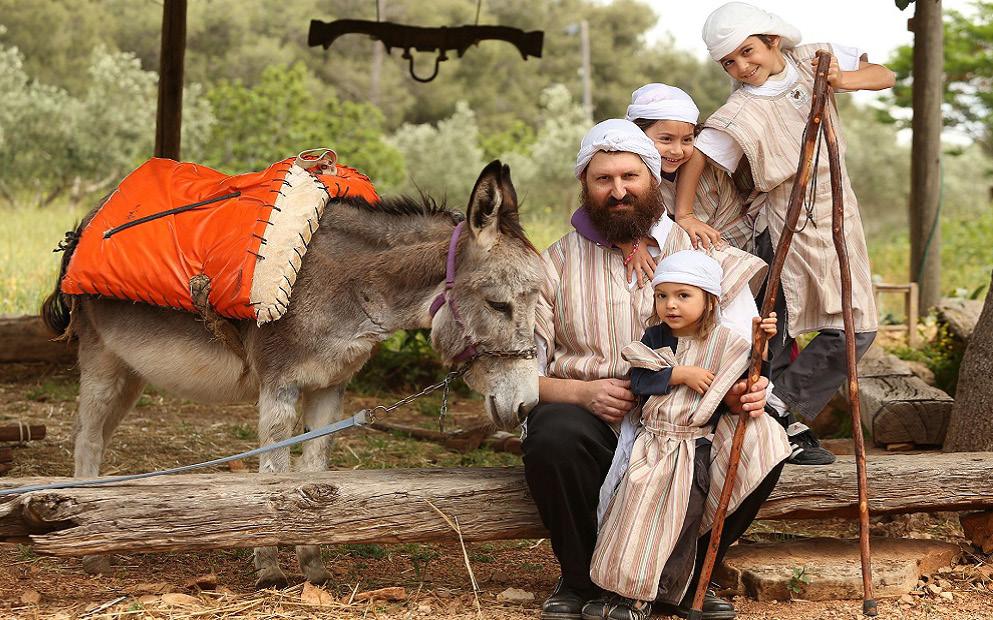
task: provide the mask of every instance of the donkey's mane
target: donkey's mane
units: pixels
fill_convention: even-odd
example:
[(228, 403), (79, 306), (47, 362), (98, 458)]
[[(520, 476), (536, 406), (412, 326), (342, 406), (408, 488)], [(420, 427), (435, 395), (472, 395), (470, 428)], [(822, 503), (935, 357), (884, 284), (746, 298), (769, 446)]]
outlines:
[[(399, 217), (422, 216), (441, 216), (450, 218), (451, 222), (456, 224), (466, 219), (464, 214), (459, 211), (449, 209), (445, 200), (440, 203), (430, 196), (421, 193), (419, 199), (404, 195), (382, 198), (380, 202), (374, 204), (358, 197), (345, 197), (337, 199), (340, 204), (347, 205), (362, 211), (377, 214)], [(518, 214), (516, 210), (502, 216), (499, 221), (499, 226), (502, 233), (523, 242), (527, 248), (538, 254), (536, 249), (528, 238), (520, 222)]]
[(390, 197), (381, 199), (378, 203), (370, 203), (360, 197), (348, 197), (339, 199), (338, 202), (366, 212), (399, 217), (420, 216), (446, 216), (457, 222), (464, 220), (465, 216), (460, 212), (449, 209), (445, 201), (439, 203), (431, 197), (422, 194), (419, 199), (404, 195)]

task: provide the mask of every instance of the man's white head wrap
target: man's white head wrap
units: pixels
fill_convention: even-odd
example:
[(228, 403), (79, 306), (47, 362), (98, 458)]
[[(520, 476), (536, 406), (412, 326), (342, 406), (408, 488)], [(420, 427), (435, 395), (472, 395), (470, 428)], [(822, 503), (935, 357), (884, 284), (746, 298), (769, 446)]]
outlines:
[(640, 156), (657, 183), (661, 182), (661, 158), (652, 140), (632, 122), (624, 119), (609, 119), (599, 123), (590, 129), (582, 140), (575, 167), (575, 177), (580, 179), (593, 156), (599, 151), (612, 152), (629, 152)]
[(702, 251), (694, 250), (683, 250), (670, 255), (658, 263), (652, 282), (653, 287), (663, 283), (675, 283), (695, 286), (720, 298), (722, 293), (721, 283), (723, 275), (722, 267), (719, 262)]
[(679, 88), (660, 83), (651, 83), (643, 86), (633, 92), (631, 102), (627, 109), (626, 119), (632, 121), (636, 119), (663, 120), (681, 121), (693, 124), (698, 122), (699, 110), (690, 96)]
[(714, 10), (708, 17), (703, 26), (702, 36), (712, 58), (718, 61), (738, 48), (749, 36), (760, 34), (777, 35), (781, 37), (781, 49), (789, 49), (797, 46), (802, 38), (799, 30), (776, 15), (744, 2), (730, 2)]

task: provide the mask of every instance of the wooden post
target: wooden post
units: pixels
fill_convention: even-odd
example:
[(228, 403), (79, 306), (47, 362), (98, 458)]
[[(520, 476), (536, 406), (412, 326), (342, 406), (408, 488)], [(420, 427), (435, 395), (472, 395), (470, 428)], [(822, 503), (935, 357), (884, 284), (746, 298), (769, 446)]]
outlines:
[(159, 82), (156, 128), (155, 156), (178, 160), (180, 157), (184, 62), (186, 39), (186, 26), (187, 0), (164, 0), (161, 40)]
[(940, 247), (940, 223), (938, 219), (941, 183), (941, 147), (944, 49), (943, 42), (942, 0), (916, 0), (914, 17), (911, 23), (914, 34), (912, 104), (913, 104), (910, 208), (909, 213), (911, 248), (910, 281), (919, 283), (920, 308), (925, 311), (939, 302), (941, 282)]

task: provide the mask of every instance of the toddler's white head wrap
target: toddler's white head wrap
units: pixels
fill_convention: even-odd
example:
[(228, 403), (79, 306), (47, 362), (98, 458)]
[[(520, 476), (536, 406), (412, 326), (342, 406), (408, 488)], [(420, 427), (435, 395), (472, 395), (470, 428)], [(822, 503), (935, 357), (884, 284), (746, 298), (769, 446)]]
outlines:
[(702, 251), (692, 250), (683, 250), (670, 255), (658, 263), (652, 282), (653, 287), (663, 283), (675, 283), (695, 286), (714, 295), (720, 300), (722, 292), (721, 282), (723, 275), (723, 270), (719, 262)]
[(631, 103), (627, 108), (626, 119), (674, 120), (697, 124), (699, 116), (699, 110), (690, 96), (682, 90), (676, 87), (660, 83), (651, 83), (641, 87), (633, 92)]
[(781, 37), (781, 49), (789, 49), (797, 46), (802, 38), (799, 30), (776, 15), (744, 2), (729, 2), (714, 10), (705, 21), (702, 31), (702, 36), (712, 58), (718, 61), (738, 48), (749, 36), (759, 34), (777, 35)]
[(598, 151), (615, 152), (630, 152), (640, 156), (657, 183), (661, 182), (661, 158), (654, 144), (636, 124), (624, 119), (608, 119), (592, 127), (583, 138), (577, 157), (574, 176), (581, 178), (591, 159)]

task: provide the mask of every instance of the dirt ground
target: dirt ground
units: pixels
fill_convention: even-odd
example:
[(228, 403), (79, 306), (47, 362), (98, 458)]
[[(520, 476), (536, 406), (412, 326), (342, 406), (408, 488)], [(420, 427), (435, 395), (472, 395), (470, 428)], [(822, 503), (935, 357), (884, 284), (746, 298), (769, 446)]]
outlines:
[[(82, 573), (80, 558), (40, 557), (25, 545), (0, 545), (0, 618), (180, 619), (265, 618), (537, 618), (539, 606), (559, 575), (547, 539), (467, 544), (468, 558), (480, 589), (475, 596), (459, 543), (422, 545), (342, 545), (325, 547), (325, 558), (338, 583), (318, 590), (303, 582), (292, 549), (281, 550), (281, 564), (294, 583), (288, 590), (255, 592), (251, 552), (244, 549), (191, 553), (118, 555), (113, 558), (114, 575), (95, 578)], [(148, 392), (120, 426), (104, 460), (104, 474), (133, 473), (194, 462), (251, 448), (255, 445), (255, 411), (251, 405), (205, 406)], [(14, 446), (14, 467), (7, 477), (72, 475), (71, 432), (78, 385), (75, 371), (43, 365), (0, 365), (0, 425), (20, 422), (47, 425), (47, 438)], [(437, 445), (370, 430), (346, 433), (335, 445), (331, 459), (334, 468), (358, 468), (520, 465), (518, 456), (481, 449), (461, 454)], [(945, 574), (944, 592), (952, 592), (952, 601), (920, 591), (913, 595), (914, 605), (880, 601), (880, 617), (913, 619), (964, 618), (993, 618), (993, 591), (988, 580), (960, 578)], [(741, 618), (796, 620), (861, 617), (861, 601), (761, 603), (740, 598), (735, 600)], [(744, 541), (787, 540), (797, 536), (819, 535), (852, 536), (856, 532), (850, 522), (757, 522)], [(900, 536), (941, 538), (961, 543), (961, 534), (953, 518), (915, 515), (874, 525), (877, 532)], [(449, 427), (475, 425), (482, 416), (480, 401), (456, 396)], [(436, 428), (437, 399), (397, 413), (396, 422)], [(496, 597), (511, 587), (535, 597), (529, 602), (503, 604)], [(350, 397), (345, 407), (349, 413), (378, 400), (371, 396)], [(978, 566), (987, 563), (987, 557), (973, 552), (966, 560)], [(393, 587), (368, 601), (367, 592)], [(381, 600), (389, 593), (396, 600)]]

